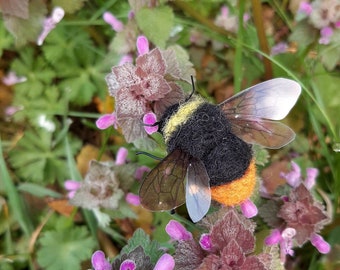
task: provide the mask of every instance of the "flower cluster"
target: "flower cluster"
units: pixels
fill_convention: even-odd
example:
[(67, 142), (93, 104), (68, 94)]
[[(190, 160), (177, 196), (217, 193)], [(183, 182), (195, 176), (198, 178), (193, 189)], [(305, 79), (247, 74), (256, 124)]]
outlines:
[(210, 231), (201, 235), (199, 241), (196, 241), (191, 234), (180, 224), (176, 221), (170, 221), (166, 228), (167, 233), (170, 235), (171, 239), (177, 241), (176, 250), (174, 257), (176, 264), (176, 269), (185, 270), (198, 269), (271, 269), (272, 261), (272, 256), (268, 253), (254, 255), (255, 243), (254, 231), (256, 225), (250, 220), (237, 213), (234, 209), (228, 208), (222, 208), (221, 210), (206, 217), (201, 223)]
[(134, 270), (138, 269), (149, 270), (173, 270), (175, 266), (175, 262), (173, 257), (167, 253), (159, 246), (157, 242), (151, 241), (149, 237), (139, 228), (134, 234), (127, 244), (122, 250), (120, 255), (113, 259), (111, 263), (108, 259), (106, 259), (103, 251), (99, 250), (93, 253), (91, 261), (94, 270)]
[(309, 22), (316, 28), (320, 30), (320, 34), (319, 43), (327, 45), (331, 42), (331, 39), (335, 30), (340, 28), (340, 2), (336, 0), (316, 0), (311, 3), (304, 1), (301, 2), (298, 12), (298, 15), (308, 17)]
[(308, 168), (306, 178), (302, 180), (301, 173), (301, 169), (296, 163), (292, 163), (292, 170), (287, 174), (282, 173), (281, 176), (285, 178), (289, 187), (277, 189), (277, 193), (272, 196), (267, 195), (268, 201), (260, 207), (259, 212), (260, 216), (274, 229), (270, 235), (266, 238), (265, 243), (267, 245), (279, 244), (281, 251), (281, 259), (284, 263), (287, 254), (292, 256), (294, 253), (292, 248), (295, 246), (301, 246), (309, 241), (317, 248), (320, 253), (328, 253), (330, 250), (330, 245), (318, 234), (325, 225), (329, 223), (330, 219), (323, 206), (320, 202), (316, 201), (312, 195), (311, 191), (316, 179), (318, 172), (315, 168)]
[[(126, 160), (128, 152), (126, 148), (122, 147), (117, 152), (116, 160), (114, 164), (95, 161), (91, 161), (89, 170), (83, 182), (81, 182), (70, 180), (65, 181), (65, 188), (69, 191), (68, 196), (71, 204), (89, 209), (96, 209), (101, 207), (111, 209), (116, 209), (120, 200), (133, 182), (135, 178), (134, 175), (136, 170), (135, 165), (126, 163)], [(132, 201), (136, 204), (139, 198), (135, 198), (136, 195), (132, 194), (127, 195), (128, 200)]]

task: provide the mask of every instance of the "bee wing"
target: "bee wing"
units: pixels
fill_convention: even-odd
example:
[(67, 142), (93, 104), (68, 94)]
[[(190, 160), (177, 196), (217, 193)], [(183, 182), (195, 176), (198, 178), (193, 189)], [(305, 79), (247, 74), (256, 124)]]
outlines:
[(158, 211), (171, 210), (185, 203), (184, 182), (189, 162), (189, 155), (177, 148), (166, 157), (152, 170), (151, 170), (142, 183), (139, 193), (142, 206), (153, 211)]
[(232, 125), (233, 132), (239, 137), (249, 143), (256, 143), (269, 148), (279, 148), (287, 144), (294, 139), (295, 133), (288, 127), (281, 123), (270, 121), (271, 120), (280, 120), (284, 118), (295, 104), (301, 92), (301, 88), (299, 84), (292, 80), (280, 78), (269, 80), (251, 87), (230, 98), (218, 105), (230, 121)]
[(197, 222), (203, 218), (209, 210), (211, 202), (210, 180), (205, 167), (203, 163), (199, 159), (192, 158), (188, 167), (186, 187), (186, 204), (189, 215), (193, 222)]

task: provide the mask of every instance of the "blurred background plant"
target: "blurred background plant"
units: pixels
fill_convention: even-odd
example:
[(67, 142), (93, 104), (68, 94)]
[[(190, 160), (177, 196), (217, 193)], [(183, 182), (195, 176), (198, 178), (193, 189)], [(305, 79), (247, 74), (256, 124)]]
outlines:
[[(184, 262), (181, 255), (186, 244), (171, 241), (165, 229), (171, 218), (180, 221), (194, 236), (191, 240), (179, 238), (175, 241), (191, 241), (196, 260), (207, 265), (214, 263), (217, 250), (207, 249), (215, 240), (196, 241), (199, 235), (219, 231), (208, 221), (226, 222), (224, 216), (212, 216), (200, 227), (190, 222), (184, 205), (177, 209), (176, 214), (164, 213), (151, 213), (140, 206), (137, 194), (143, 174), (156, 165), (155, 161), (143, 155), (135, 156), (136, 151), (145, 150), (157, 156), (166, 156), (165, 147), (159, 134), (141, 133), (141, 138), (130, 143), (123, 126), (117, 127), (115, 105), (105, 81), (113, 66), (121, 66), (158, 48), (168, 69), (161, 75), (172, 84), (172, 92), (180, 88), (190, 92), (190, 75), (195, 75), (198, 93), (209, 100), (218, 103), (247, 87), (263, 80), (278, 77), (292, 78), (301, 84), (303, 93), (294, 109), (285, 120), (297, 133), (296, 141), (276, 152), (255, 147), (262, 198), (256, 195), (255, 202), (260, 208), (260, 215), (251, 221), (258, 227), (246, 228), (256, 235), (255, 256), (249, 255), (250, 248), (246, 247), (247, 263), (253, 258), (276, 267), (283, 261), (285, 269), (340, 269), (340, 225), (339, 204), (340, 182), (340, 121), (338, 116), (340, 105), (339, 87), (340, 83), (340, 4), (338, 0), (316, 1), (293, 0), (289, 1), (154, 1), (78, 0), (68, 1), (15, 0), (0, 2), (1, 17), (0, 26), (0, 140), (0, 269), (91, 269), (91, 253), (100, 248), (112, 261), (111, 269), (135, 269), (136, 265), (145, 269), (172, 269), (174, 261)], [(288, 215), (296, 204), (313, 212), (305, 238), (298, 237), (301, 224)], [(309, 168), (319, 169), (314, 187), (303, 190), (290, 182), (297, 165), (300, 171), (295, 181), (307, 183)], [(217, 243), (222, 255), (229, 250), (241, 257), (246, 248), (235, 240), (232, 245), (224, 247)], [(101, 252), (92, 258), (93, 267), (105, 261)], [(232, 212), (233, 217), (240, 228), (249, 223)], [(153, 97), (146, 101), (156, 102), (161, 96)], [(306, 198), (301, 204), (295, 197)], [(101, 125), (95, 123), (98, 118), (103, 120)], [(180, 70), (169, 69), (176, 64)]]

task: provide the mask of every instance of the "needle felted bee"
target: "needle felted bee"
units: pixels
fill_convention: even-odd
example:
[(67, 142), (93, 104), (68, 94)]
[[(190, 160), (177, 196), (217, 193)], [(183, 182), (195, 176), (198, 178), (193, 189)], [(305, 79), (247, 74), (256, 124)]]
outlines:
[(287, 126), (274, 120), (280, 120), (284, 118), (295, 104), (301, 92), (301, 86), (294, 81), (282, 78), (277, 78), (256, 85), (245, 90), (217, 105), (211, 104), (200, 97), (193, 95), (183, 102), (168, 107), (158, 123), (159, 130), (163, 136), (169, 153), (157, 166), (148, 173), (141, 186), (139, 193), (142, 205), (146, 208), (153, 211), (160, 211), (171, 210), (185, 203), (192, 221), (196, 222), (203, 218), (209, 209), (211, 199), (228, 206), (240, 204), (251, 196), (256, 182), (256, 170), (251, 145), (256, 143), (268, 148), (277, 149), (291, 142), (296, 134)]

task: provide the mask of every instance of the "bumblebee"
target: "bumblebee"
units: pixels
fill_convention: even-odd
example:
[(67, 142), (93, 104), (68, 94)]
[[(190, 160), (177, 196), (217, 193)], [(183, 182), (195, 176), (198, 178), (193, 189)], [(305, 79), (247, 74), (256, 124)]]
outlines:
[(171, 210), (185, 203), (187, 207), (189, 215), (194, 222), (201, 220), (210, 208), (211, 199), (225, 205), (236, 205), (241, 203), (252, 195), (256, 182), (256, 169), (251, 145), (256, 144), (273, 149), (280, 148), (289, 143), (295, 138), (295, 133), (291, 128), (277, 121), (283, 119), (295, 104), (301, 92), (301, 86), (294, 81), (282, 78), (277, 78), (253, 86), (245, 90), (217, 105), (209, 103), (199, 96), (193, 95), (183, 102), (168, 107), (158, 123), (159, 131), (163, 135), (169, 154), (153, 169), (146, 175), (139, 192), (142, 206), (153, 211), (160, 211)]

